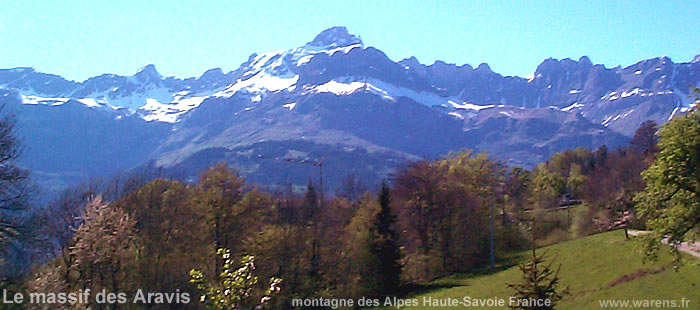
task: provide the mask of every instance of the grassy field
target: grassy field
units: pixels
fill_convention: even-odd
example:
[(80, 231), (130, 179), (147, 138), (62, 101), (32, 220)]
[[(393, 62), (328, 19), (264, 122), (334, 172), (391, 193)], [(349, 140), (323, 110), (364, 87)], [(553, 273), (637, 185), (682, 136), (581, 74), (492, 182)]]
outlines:
[[(677, 273), (670, 267), (671, 257), (664, 250), (658, 262), (642, 264), (641, 255), (635, 251), (635, 244), (633, 240), (625, 241), (623, 231), (614, 231), (565, 242), (539, 249), (538, 253), (546, 250), (549, 259), (556, 258), (555, 265), (562, 264), (560, 275), (561, 283), (570, 287), (570, 294), (559, 303), (557, 309), (600, 309), (599, 300), (611, 299), (630, 300), (676, 300), (679, 305), (682, 298), (690, 299), (689, 309), (700, 309), (700, 260), (684, 254), (684, 264)], [(415, 294), (405, 297), (418, 299), (419, 307), (404, 307), (400, 309), (437, 309), (433, 307), (422, 307), (423, 297), (443, 299), (450, 297), (461, 300), (466, 296), (473, 298), (492, 298), (496, 297), (508, 299), (511, 294), (505, 283), (520, 282), (521, 273), (516, 264), (529, 257), (530, 252), (515, 253), (510, 259), (502, 262), (498, 272), (454, 275), (427, 283), (417, 290)], [(464, 304), (453, 309), (465, 309)], [(507, 307), (494, 307), (489, 309), (504, 309)]]

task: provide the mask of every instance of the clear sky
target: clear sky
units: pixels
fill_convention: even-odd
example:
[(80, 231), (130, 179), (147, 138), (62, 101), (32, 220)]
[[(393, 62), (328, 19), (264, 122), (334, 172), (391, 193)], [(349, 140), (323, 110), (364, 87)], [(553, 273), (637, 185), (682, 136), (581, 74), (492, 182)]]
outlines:
[(414, 1), (233, 1), (171, 1), (149, 0), (127, 1), (28, 1), (0, 0), (0, 68), (26, 66), (79, 81), (104, 73), (130, 75), (145, 64), (153, 63), (162, 75), (182, 77), (200, 76), (208, 68), (219, 67), (227, 71), (237, 68), (250, 54), (286, 49), (303, 45), (324, 29), (337, 25), (346, 26), (350, 32), (361, 36), (365, 45), (377, 47), (394, 60), (415, 56), (426, 65), (440, 59), (449, 63), (477, 65), (485, 61), (499, 74), (524, 76), (531, 74), (542, 60), (549, 57), (577, 59), (586, 54), (595, 63), (626, 66), (643, 59), (665, 55), (677, 62), (689, 61), (700, 52), (700, 5), (691, 1), (656, 0), (652, 1), (445, 1), (430, 0)]

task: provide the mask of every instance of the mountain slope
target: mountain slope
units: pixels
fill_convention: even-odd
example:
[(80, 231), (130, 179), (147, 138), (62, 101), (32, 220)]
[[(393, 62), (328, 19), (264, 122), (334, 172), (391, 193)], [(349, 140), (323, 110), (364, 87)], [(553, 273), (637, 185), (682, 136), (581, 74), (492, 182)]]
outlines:
[[(215, 68), (196, 78), (181, 79), (161, 76), (152, 64), (144, 67), (131, 77), (106, 74), (81, 82), (67, 81), (59, 76), (41, 73), (29, 68), (0, 69), (0, 100), (15, 113), (29, 149), (23, 163), (41, 174), (56, 175), (56, 185), (97, 174), (105, 175), (151, 161), (162, 167), (185, 171), (188, 178), (195, 178), (198, 170), (220, 161), (228, 161), (257, 182), (270, 185), (303, 184), (318, 174), (312, 166), (297, 163), (327, 160), (323, 168), (337, 179), (328, 181), (329, 189), (338, 188), (341, 177), (354, 172), (376, 182), (406, 160), (437, 157), (466, 147), (487, 152), (512, 164), (531, 166), (564, 149), (579, 146), (594, 148), (604, 144), (613, 147), (626, 143), (640, 123), (650, 118), (661, 123), (695, 105), (688, 96), (688, 85), (700, 85), (700, 58), (679, 65), (664, 57), (645, 60), (626, 68), (607, 68), (582, 57), (578, 61), (546, 59), (529, 78), (503, 76), (492, 71), (487, 64), (459, 66), (438, 61), (426, 66), (413, 57), (395, 62), (378, 49), (365, 46), (361, 40), (341, 26), (325, 30), (303, 46), (287, 50), (252, 55), (237, 69), (227, 73)], [(71, 161), (88, 165), (57, 163)]]

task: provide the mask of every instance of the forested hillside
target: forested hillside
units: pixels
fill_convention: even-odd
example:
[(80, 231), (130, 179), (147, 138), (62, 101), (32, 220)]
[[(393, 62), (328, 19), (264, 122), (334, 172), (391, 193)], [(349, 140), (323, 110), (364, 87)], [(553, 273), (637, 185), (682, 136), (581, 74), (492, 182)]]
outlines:
[[(394, 296), (410, 292), (412, 285), (455, 273), (466, 273), (489, 267), (490, 241), (493, 236), (495, 258), (499, 261), (533, 245), (546, 245), (618, 228), (645, 228), (645, 220), (635, 209), (634, 195), (644, 189), (645, 184), (640, 173), (652, 164), (659, 151), (654, 122), (646, 122), (638, 129), (630, 145), (611, 150), (604, 146), (595, 150), (580, 148), (555, 154), (547, 161), (532, 169), (510, 167), (468, 150), (448, 155), (444, 159), (409, 163), (379, 189), (369, 188), (358, 178), (348, 177), (337, 195), (328, 195), (320, 184), (310, 181), (302, 195), (291, 190), (270, 193), (247, 182), (234, 168), (222, 163), (203, 171), (195, 183), (187, 183), (155, 173), (113, 180), (105, 185), (94, 183), (69, 190), (25, 226), (34, 232), (18, 236), (27, 240), (38, 239), (55, 244), (51, 259), (42, 266), (36, 266), (23, 278), (13, 278), (12, 290), (79, 293), (87, 287), (93, 291), (122, 292), (132, 300), (142, 292), (170, 293), (179, 296), (178, 302), (168, 302), (167, 308), (193, 308), (220, 303), (251, 308), (260, 305), (273, 309), (290, 308), (296, 298), (352, 298)], [(140, 300), (134, 307), (159, 307), (159, 300)], [(232, 271), (233, 282), (216, 279)], [(238, 277), (256, 276), (254, 281), (237, 282)], [(235, 293), (219, 295), (224, 289)]]

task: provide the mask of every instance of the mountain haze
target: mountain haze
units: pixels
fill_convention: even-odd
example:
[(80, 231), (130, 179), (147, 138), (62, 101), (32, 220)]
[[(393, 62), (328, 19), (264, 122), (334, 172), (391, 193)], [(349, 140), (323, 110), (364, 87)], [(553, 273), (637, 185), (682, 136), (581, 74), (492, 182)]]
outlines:
[(661, 124), (695, 105), (689, 95), (689, 85), (700, 86), (700, 56), (687, 63), (675, 63), (666, 57), (643, 60), (625, 68), (594, 64), (587, 58), (542, 61), (531, 77), (501, 76), (485, 64), (460, 66), (439, 61), (426, 66), (414, 58), (393, 61), (377, 48), (365, 46), (361, 40), (341, 26), (325, 30), (303, 46), (287, 50), (252, 55), (237, 69), (227, 73), (215, 68), (196, 78), (163, 77), (152, 64), (144, 67), (131, 76), (104, 74), (79, 83), (29, 68), (0, 69), (0, 102), (15, 115), (25, 149), (22, 163), (35, 172), (39, 183), (50, 191), (92, 176), (103, 176), (149, 163), (183, 173), (186, 178), (194, 179), (200, 170), (217, 162), (227, 161), (251, 181), (271, 186), (303, 185), (311, 178), (318, 182), (318, 164), (322, 162), (327, 190), (337, 190), (345, 176), (353, 173), (370, 183), (380, 180), (406, 161), (437, 157), (466, 148), (483, 151), (512, 165), (532, 166), (565, 149), (577, 147), (620, 146), (629, 140), (640, 123), (649, 119)]

